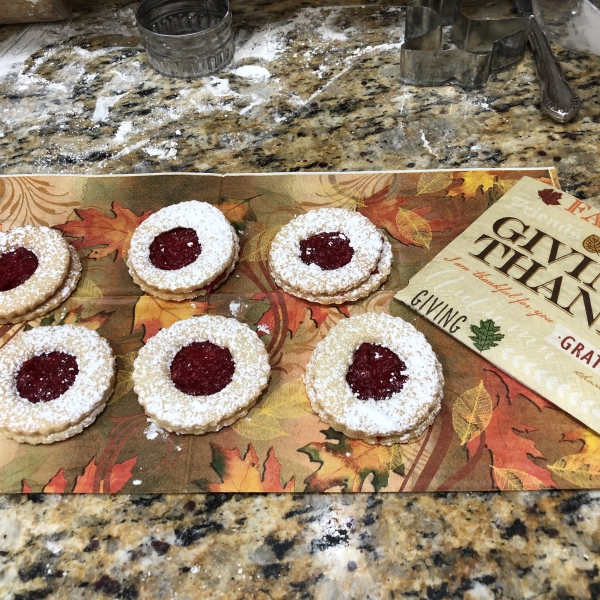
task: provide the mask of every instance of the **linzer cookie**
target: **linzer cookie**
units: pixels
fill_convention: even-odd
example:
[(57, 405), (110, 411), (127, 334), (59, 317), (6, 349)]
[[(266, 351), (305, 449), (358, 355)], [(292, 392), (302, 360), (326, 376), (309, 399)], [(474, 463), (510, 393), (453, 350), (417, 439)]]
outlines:
[(359, 213), (337, 208), (326, 208), (309, 212), (294, 219), (280, 230), (273, 240), (269, 255), (269, 264), (272, 276), (276, 283), (289, 293), (321, 304), (337, 304), (355, 300), (367, 295), (379, 287), (390, 273), (392, 261), (391, 246), (371, 221)]
[(236, 233), (219, 209), (205, 202), (190, 201), (163, 208), (146, 219), (133, 233), (127, 263), (132, 279), (147, 293), (171, 300), (184, 300), (206, 293), (224, 281), (234, 268), (239, 254), (239, 241)]
[(359, 438), (369, 443), (389, 445), (400, 442), (407, 442), (420, 436), (430, 426), (441, 407), (444, 380), (441, 366), (425, 337), (410, 324), (399, 318), (380, 313), (367, 313), (340, 321), (316, 347), (306, 368), (305, 381), (308, 396), (315, 411), (323, 421), (350, 437)]
[(113, 388), (115, 368), (115, 360), (108, 342), (94, 331), (74, 324), (52, 327), (39, 327), (20, 334), (5, 347), (0, 354), (0, 433), (21, 443), (46, 444), (66, 439), (80, 432), (92, 423), (104, 408)]
[(45, 227), (24, 226), (12, 229), (0, 234), (0, 324), (20, 322), (44, 315), (66, 300), (75, 288), (79, 280), (81, 272), (81, 264), (76, 252), (62, 237), (58, 231)]
[(243, 417), (256, 402), (263, 389), (267, 386), (270, 370), (268, 355), (261, 340), (247, 325), (231, 318), (204, 315), (177, 322), (170, 327), (163, 329), (141, 349), (134, 364), (133, 380), (138, 399), (148, 415), (160, 426), (169, 431), (184, 434), (201, 434), (211, 431), (217, 431)]

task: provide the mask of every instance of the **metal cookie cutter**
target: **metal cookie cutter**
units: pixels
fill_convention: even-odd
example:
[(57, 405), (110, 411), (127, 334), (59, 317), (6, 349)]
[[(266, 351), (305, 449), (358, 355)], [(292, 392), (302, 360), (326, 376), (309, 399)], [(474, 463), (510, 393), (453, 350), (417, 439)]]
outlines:
[[(406, 41), (401, 48), (400, 65), (400, 80), (408, 84), (432, 86), (454, 83), (464, 87), (475, 88), (484, 86), (490, 75), (516, 64), (523, 58), (529, 33), (529, 19), (520, 17), (490, 20), (471, 19), (462, 13), (459, 0), (414, 0), (407, 5), (405, 36)], [(442, 26), (452, 25), (451, 38), (457, 49), (442, 50)]]

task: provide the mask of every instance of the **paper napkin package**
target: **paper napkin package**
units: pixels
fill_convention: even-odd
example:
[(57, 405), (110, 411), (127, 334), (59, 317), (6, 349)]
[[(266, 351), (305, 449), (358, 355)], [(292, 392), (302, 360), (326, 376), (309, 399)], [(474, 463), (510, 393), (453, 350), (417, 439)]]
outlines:
[(524, 178), (448, 245), (398, 293), (395, 297), (503, 370), (596, 431), (600, 433), (600, 210), (576, 198), (528, 177)]

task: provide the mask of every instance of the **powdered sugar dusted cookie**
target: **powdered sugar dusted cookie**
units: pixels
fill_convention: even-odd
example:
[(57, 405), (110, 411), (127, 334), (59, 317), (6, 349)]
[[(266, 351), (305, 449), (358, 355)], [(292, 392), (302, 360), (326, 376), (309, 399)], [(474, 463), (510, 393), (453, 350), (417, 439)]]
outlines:
[(312, 211), (299, 216), (283, 227), (274, 238), (269, 252), (269, 264), (273, 276), (291, 288), (313, 295), (337, 295), (360, 285), (367, 280), (376, 268), (381, 256), (383, 239), (373, 223), (359, 213), (337, 208), (326, 208)]
[(102, 411), (111, 393), (114, 382), (115, 362), (112, 351), (107, 341), (94, 331), (78, 325), (65, 325), (53, 327), (39, 327), (23, 333), (12, 340), (0, 353), (0, 432), (18, 441), (36, 444), (57, 441), (74, 435), (93, 422), (98, 414)]
[(268, 382), (270, 370), (268, 355), (262, 342), (248, 326), (232, 318), (205, 315), (178, 322), (168, 328), (163, 329), (141, 349), (134, 364), (134, 389), (147, 414), (160, 426), (172, 432), (200, 434), (218, 430), (244, 416), (255, 403)]
[(38, 317), (45, 315), (59, 306), (71, 296), (77, 285), (81, 276), (82, 266), (76, 250), (70, 245), (68, 245), (71, 260), (68, 273), (65, 279), (55, 294), (31, 311), (26, 313), (15, 316), (9, 319), (0, 319), (0, 324), (15, 323), (32, 320)]
[(207, 287), (195, 290), (189, 293), (184, 293), (178, 294), (165, 291), (149, 285), (140, 279), (129, 259), (126, 262), (131, 276), (135, 283), (145, 292), (151, 295), (161, 298), (174, 301), (182, 301), (188, 299), (192, 299), (207, 294), (211, 292), (225, 281), (234, 270), (239, 256), (239, 250), (240, 248), (237, 236), (234, 231), (235, 241), (235, 247), (233, 259), (227, 270), (222, 273), (210, 283)]
[(68, 245), (58, 231), (45, 227), (23, 226), (0, 233), (0, 319), (7, 320), (31, 311), (56, 293), (63, 283), (67, 275), (71, 261)]
[(236, 252), (237, 236), (227, 220), (217, 208), (205, 202), (189, 201), (166, 207), (153, 214), (137, 227), (132, 237), (129, 253), (129, 261), (137, 277), (149, 286), (173, 294), (188, 294), (205, 287), (230, 267)]
[(399, 318), (379, 313), (368, 313), (341, 320), (317, 346), (306, 368), (305, 384), (312, 407), (324, 421), (350, 437), (359, 438), (369, 443), (390, 444), (409, 441), (420, 436), (430, 426), (441, 407), (444, 380), (441, 366), (425, 337), (410, 324)]
[(277, 285), (289, 293), (307, 300), (325, 305), (338, 304), (355, 301), (368, 295), (379, 288), (388, 277), (392, 267), (393, 256), (391, 244), (384, 238), (381, 256), (376, 268), (365, 281), (356, 287), (336, 295), (312, 294), (293, 288), (282, 281), (273, 272), (273, 278)]

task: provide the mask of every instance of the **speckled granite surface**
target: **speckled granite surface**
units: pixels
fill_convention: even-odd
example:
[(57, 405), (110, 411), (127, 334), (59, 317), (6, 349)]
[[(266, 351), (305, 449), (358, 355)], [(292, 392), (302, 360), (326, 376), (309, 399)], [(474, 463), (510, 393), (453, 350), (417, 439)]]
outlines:
[(0, 537), (3, 549), (0, 578), (4, 598), (68, 597), (73, 598), (258, 598), (339, 599), (462, 598), (471, 600), (493, 598), (597, 598), (600, 594), (598, 517), (600, 496), (597, 492), (588, 494), (551, 493), (459, 495), (354, 495), (264, 496), (258, 495), (69, 497), (41, 496), (3, 498), (0, 502)]
[[(397, 84), (397, 55), (403, 32), (401, 8), (374, 4), (277, 1), (234, 1), (237, 50), (235, 62), (222, 72), (198, 81), (169, 80), (150, 70), (134, 26), (135, 3), (125, 0), (77, 1), (71, 22), (29, 27), (0, 27), (0, 173), (115, 173), (173, 171), (253, 172), (304, 170), (356, 170), (555, 165), (566, 190), (600, 205), (600, 100), (600, 57), (559, 52), (565, 71), (584, 101), (580, 117), (569, 125), (558, 125), (540, 115), (534, 65), (529, 57), (515, 69), (493, 77), (484, 89), (471, 93), (455, 88), (411, 88)], [(15, 599), (56, 597), (175, 598), (600, 598), (600, 494), (584, 492), (518, 494), (235, 496), (218, 495), (82, 497), (31, 496), (0, 497), (0, 597)]]

